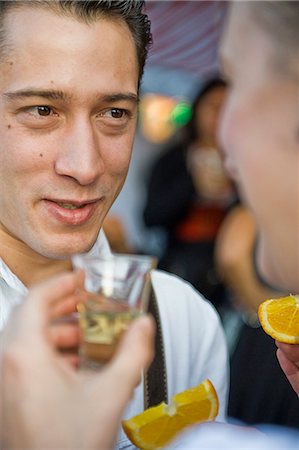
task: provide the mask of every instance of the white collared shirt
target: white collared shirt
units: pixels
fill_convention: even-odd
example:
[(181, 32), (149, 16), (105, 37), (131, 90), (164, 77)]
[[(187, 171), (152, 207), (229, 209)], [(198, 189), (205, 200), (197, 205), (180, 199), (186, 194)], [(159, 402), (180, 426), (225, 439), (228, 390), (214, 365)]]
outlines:
[[(13, 308), (20, 303), (29, 290), (23, 284), (4, 262), (0, 257), (0, 331), (2, 330), (6, 323)], [(98, 239), (88, 254), (93, 255), (102, 255), (111, 253), (107, 239), (103, 231), (101, 229)]]

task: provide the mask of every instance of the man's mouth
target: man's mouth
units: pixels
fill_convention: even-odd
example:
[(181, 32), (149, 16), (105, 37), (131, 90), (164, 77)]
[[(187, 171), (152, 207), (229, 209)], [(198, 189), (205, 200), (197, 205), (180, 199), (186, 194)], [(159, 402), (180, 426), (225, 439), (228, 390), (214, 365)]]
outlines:
[(44, 204), (50, 217), (54, 218), (54, 220), (67, 225), (81, 225), (87, 222), (94, 214), (97, 210), (100, 204), (103, 200), (102, 196), (101, 198), (88, 200), (84, 201), (80, 201), (63, 199), (60, 200), (56, 199), (44, 199)]
[(86, 204), (86, 203), (80, 205), (76, 205), (71, 203), (68, 203), (56, 202), (59, 206), (65, 208), (65, 209), (74, 210), (83, 208)]

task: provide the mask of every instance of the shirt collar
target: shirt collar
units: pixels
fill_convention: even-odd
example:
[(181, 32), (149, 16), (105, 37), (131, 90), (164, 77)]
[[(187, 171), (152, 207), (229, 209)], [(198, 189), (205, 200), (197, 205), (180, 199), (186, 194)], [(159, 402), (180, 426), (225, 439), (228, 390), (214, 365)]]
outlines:
[[(25, 286), (4, 262), (0, 257), (0, 278), (2, 278), (8, 286), (17, 291), (20, 295), (26, 294), (28, 290)], [(85, 255), (89, 255), (96, 256), (112, 254), (109, 246), (108, 241), (103, 231), (104, 230), (100, 230), (98, 237), (94, 245), (89, 252), (85, 253)]]

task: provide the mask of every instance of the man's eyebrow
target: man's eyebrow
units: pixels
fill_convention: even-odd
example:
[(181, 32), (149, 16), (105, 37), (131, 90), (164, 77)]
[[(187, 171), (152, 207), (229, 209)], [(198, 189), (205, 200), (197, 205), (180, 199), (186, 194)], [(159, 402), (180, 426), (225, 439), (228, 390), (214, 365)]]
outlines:
[(70, 95), (65, 93), (65, 92), (59, 90), (55, 90), (49, 89), (51, 90), (29, 89), (20, 89), (22, 90), (18, 90), (11, 92), (6, 92), (3, 94), (8, 100), (23, 99), (21, 98), (39, 97), (44, 98), (50, 100), (61, 100), (70, 101), (71, 97)]
[(134, 93), (117, 93), (113, 94), (109, 94), (99, 95), (98, 98), (101, 101), (109, 103), (115, 103), (119, 101), (129, 101), (134, 103), (138, 103), (139, 99), (138, 95)]
[[(39, 97), (44, 98), (50, 100), (57, 100), (70, 101), (72, 98), (72, 96), (60, 90), (56, 90), (24, 89), (11, 92), (5, 92), (3, 95), (9, 100), (14, 100), (33, 97)], [(96, 97), (98, 101), (102, 101), (106, 103), (114, 103), (120, 101), (128, 101), (138, 103), (139, 99), (138, 95), (134, 93), (129, 92), (127, 93), (99, 94)]]

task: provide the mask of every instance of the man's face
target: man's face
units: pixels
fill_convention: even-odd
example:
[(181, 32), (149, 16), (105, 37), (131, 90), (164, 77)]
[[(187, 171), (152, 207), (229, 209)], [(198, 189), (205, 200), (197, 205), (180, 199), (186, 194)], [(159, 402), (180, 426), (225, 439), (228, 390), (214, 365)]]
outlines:
[[(294, 287), (298, 278), (299, 238), (299, 199), (298, 98), (298, 82), (287, 75), (278, 72), (275, 68), (273, 55), (274, 47), (270, 37), (259, 28), (250, 17), (247, 2), (234, 4), (228, 22), (221, 49), (221, 55), (225, 73), (230, 84), (222, 117), (220, 135), (225, 152), (226, 166), (237, 182), (242, 196), (255, 215), (265, 254), (263, 262), (265, 272), (275, 274), (275, 279), (272, 275), (272, 282), (283, 287), (284, 283), (290, 288)], [(283, 268), (286, 273), (282, 274)]]
[(225, 99), (226, 87), (218, 86), (209, 92), (205, 94), (203, 98), (199, 102), (197, 106), (195, 112), (198, 135), (204, 140), (211, 141), (211, 145), (216, 140), (216, 136), (219, 120), (219, 115), (223, 105)]
[(0, 208), (0, 227), (7, 233), (20, 240), (40, 254), (52, 258), (64, 258), (71, 254), (88, 250), (95, 241), (104, 218), (123, 185), (127, 173), (136, 124), (137, 109), (138, 65), (133, 39), (126, 25), (116, 21), (102, 20), (88, 25), (69, 17), (61, 17), (41, 8), (24, 7), (8, 14), (6, 25), (9, 54), (0, 64), (0, 175), (1, 185)]

